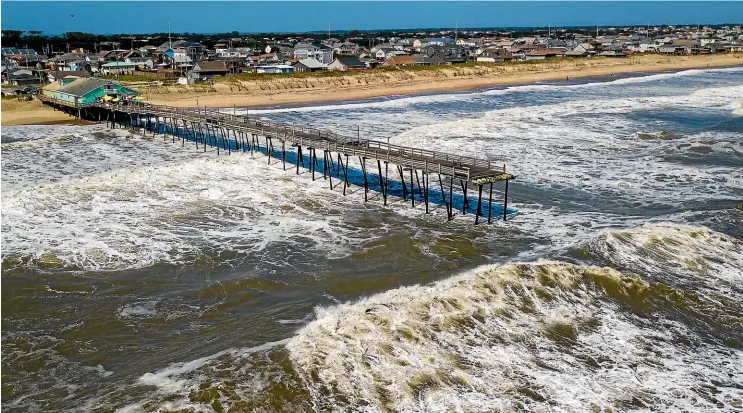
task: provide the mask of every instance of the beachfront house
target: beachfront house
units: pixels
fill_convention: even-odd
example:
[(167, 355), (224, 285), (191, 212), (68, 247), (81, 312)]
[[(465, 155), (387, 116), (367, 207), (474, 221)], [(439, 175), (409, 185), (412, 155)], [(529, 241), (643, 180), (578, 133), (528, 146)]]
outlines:
[(225, 75), (230, 72), (224, 61), (202, 61), (195, 64), (193, 68), (189, 73), (189, 78), (193, 80), (206, 80), (210, 79), (214, 76), (221, 75)]
[(311, 58), (301, 60), (294, 65), (295, 72), (311, 72), (322, 71), (327, 70), (327, 66), (316, 59)]
[(417, 66), (418, 65), (436, 66), (440, 65), (445, 64), (445, 62), (439, 55), (435, 53), (429, 56), (421, 53), (417, 53), (419, 54), (414, 54), (410, 56)]
[(566, 51), (564, 55), (566, 57), (589, 57), (595, 54), (595, 49), (591, 44), (587, 43), (581, 43), (571, 50)]
[(328, 70), (338, 70), (342, 71), (351, 70), (359, 70), (366, 69), (366, 64), (362, 63), (356, 56), (350, 56), (340, 55), (328, 66)]
[(123, 86), (115, 81), (93, 78), (79, 78), (63, 86), (57, 83), (53, 83), (42, 88), (42, 94), (48, 97), (56, 99), (74, 106), (93, 104), (97, 98), (102, 98), (106, 96), (117, 97), (139, 95), (140, 93), (133, 89)]
[(513, 56), (510, 50), (500, 48), (502, 49), (487, 49), (477, 56), (476, 61), (479, 62), (493, 63), (498, 62), (503, 62), (512, 60)]
[(412, 57), (408, 55), (402, 55), (398, 56), (393, 56), (386, 60), (381, 66), (389, 67), (408, 66), (412, 66), (416, 64)]
[(561, 57), (565, 56), (565, 51), (558, 49), (537, 49), (531, 51), (527, 53), (525, 58), (527, 61), (532, 60), (544, 60), (548, 58)]

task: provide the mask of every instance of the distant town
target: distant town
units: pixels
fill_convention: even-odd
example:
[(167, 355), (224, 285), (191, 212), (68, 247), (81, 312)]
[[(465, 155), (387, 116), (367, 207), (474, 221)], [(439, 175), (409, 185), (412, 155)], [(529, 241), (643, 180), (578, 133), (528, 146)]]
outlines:
[(692, 55), (726, 53), (743, 51), (743, 32), (740, 25), (678, 26), (552, 28), (500, 30), (452, 30), (365, 32), (241, 35), (237, 32), (218, 35), (190, 34), (122, 35), (104, 36), (73, 32), (60, 36), (43, 36), (37, 31), (3, 31), (2, 66), (3, 95), (27, 92), (45, 84), (89, 77), (114, 78), (124, 76), (173, 84), (191, 84), (211, 81), (214, 77), (245, 73), (268, 74), (286, 74), (300, 72), (373, 70), (378, 67), (430, 66), (540, 60), (555, 58), (624, 58), (636, 53), (655, 53), (669, 55)]

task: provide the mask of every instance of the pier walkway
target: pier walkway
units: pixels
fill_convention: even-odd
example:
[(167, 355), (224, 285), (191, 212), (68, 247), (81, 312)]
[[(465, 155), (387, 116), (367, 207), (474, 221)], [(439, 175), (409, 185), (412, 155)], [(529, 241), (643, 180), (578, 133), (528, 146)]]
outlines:
[[(487, 220), (491, 222), (493, 183), (505, 181), (504, 192), (503, 219), (507, 217), (508, 182), (515, 177), (506, 171), (505, 164), (498, 167), (490, 160), (443, 152), (403, 146), (362, 138), (358, 132), (353, 136), (344, 136), (334, 132), (272, 122), (254, 117), (226, 113), (217, 109), (197, 108), (183, 108), (132, 101), (117, 103), (99, 101), (92, 104), (72, 106), (68, 103), (41, 96), (43, 102), (79, 118), (101, 122), (105, 120), (112, 127), (120, 126), (155, 133), (169, 134), (182, 140), (194, 142), (198, 150), (200, 143), (205, 151), (207, 145), (230, 153), (234, 150), (259, 149), (263, 137), (270, 164), (272, 155), (277, 158), (279, 149), (274, 143), (280, 144), (281, 159), (285, 170), (287, 146), (296, 148), (297, 172), (300, 164), (304, 167), (306, 155), (314, 178), (318, 163), (317, 150), (323, 151), (323, 178), (329, 179), (332, 190), (332, 171), (343, 175), (344, 196), (348, 185), (349, 157), (358, 157), (364, 180), (365, 201), (369, 190), (367, 175), (367, 160), (376, 161), (377, 165), (380, 191), (387, 204), (389, 164), (396, 165), (402, 185), (403, 198), (410, 196), (411, 203), (415, 206), (415, 192), (420, 195), (428, 212), (429, 175), (436, 173), (449, 220), (453, 218), (453, 205), (454, 179), (459, 181), (464, 196), (462, 207), (463, 214), (469, 207), (467, 194), (469, 182), (478, 187), (475, 224), (482, 215), (482, 194), (484, 186), (488, 185)], [(441, 178), (449, 179), (448, 194)], [(410, 178), (406, 184), (406, 171)], [(384, 177), (382, 173), (382, 163), (384, 163)]]

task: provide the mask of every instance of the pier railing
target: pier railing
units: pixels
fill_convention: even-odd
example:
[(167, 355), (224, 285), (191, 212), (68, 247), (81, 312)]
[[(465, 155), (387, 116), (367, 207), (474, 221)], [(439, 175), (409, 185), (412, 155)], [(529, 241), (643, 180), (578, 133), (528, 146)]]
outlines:
[[(348, 187), (348, 163), (357, 156), (364, 180), (364, 201), (369, 189), (367, 159), (376, 160), (379, 177), (379, 185), (385, 205), (387, 204), (388, 180), (388, 164), (396, 165), (400, 178), (403, 200), (409, 195), (411, 203), (415, 206), (416, 182), (418, 195), (422, 197), (428, 214), (429, 174), (437, 174), (443, 202), (447, 208), (448, 218), (452, 220), (454, 208), (453, 203), (454, 180), (459, 179), (463, 194), (462, 214), (469, 208), (467, 189), (469, 181), (477, 186), (478, 193), (475, 224), (480, 218), (483, 187), (489, 185), (487, 218), (490, 223), (493, 183), (505, 181), (503, 220), (507, 214), (508, 181), (515, 177), (506, 171), (504, 164), (500, 169), (494, 161), (459, 154), (405, 146), (363, 138), (358, 127), (354, 136), (343, 135), (332, 131), (285, 123), (280, 123), (246, 115), (238, 115), (217, 109), (176, 107), (129, 100), (117, 102), (99, 100), (91, 104), (79, 104), (41, 95), (39, 99), (73, 116), (100, 121), (107, 120), (112, 127), (119, 126), (162, 134), (181, 138), (184, 145), (187, 139), (193, 141), (198, 149), (201, 142), (205, 152), (209, 145), (219, 154), (220, 146), (229, 154), (233, 150), (260, 150), (260, 136), (266, 140), (264, 148), (269, 162), (279, 154), (286, 170), (287, 145), (296, 147), (297, 159), (297, 175), (306, 156), (310, 158), (309, 166), (314, 181), (317, 164), (317, 148), (323, 151), (323, 177), (328, 179), (332, 191), (332, 168), (339, 177), (343, 173), (343, 195)], [(448, 201), (442, 178), (449, 178)], [(409, 191), (404, 175), (409, 173)], [(281, 142), (280, 147), (274, 148), (274, 140)], [(337, 162), (333, 162), (333, 153), (337, 154)], [(382, 160), (385, 165), (382, 177)]]
[(231, 114), (212, 108), (188, 108), (165, 105), (155, 105), (143, 102), (130, 101), (126, 103), (98, 102), (96, 106), (126, 113), (160, 117), (177, 118), (187, 122), (199, 122), (220, 125), (237, 131), (257, 134), (291, 142), (296, 145), (304, 146), (336, 152), (341, 152), (350, 156), (372, 157), (394, 163), (405, 167), (452, 176), (470, 181), (490, 182), (513, 178), (502, 168), (496, 168), (494, 161), (469, 156), (398, 145), (376, 140), (362, 139), (358, 133), (356, 137), (341, 135), (331, 131), (290, 124), (275, 122), (243, 115)]

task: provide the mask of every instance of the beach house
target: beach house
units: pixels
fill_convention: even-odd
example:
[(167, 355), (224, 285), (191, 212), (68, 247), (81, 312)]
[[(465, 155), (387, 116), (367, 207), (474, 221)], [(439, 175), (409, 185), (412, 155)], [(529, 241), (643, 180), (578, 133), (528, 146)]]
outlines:
[(328, 66), (328, 70), (338, 70), (342, 71), (351, 70), (360, 70), (366, 68), (366, 64), (360, 61), (357, 57), (353, 56), (340, 55)]
[(322, 71), (327, 70), (327, 66), (316, 59), (310, 58), (301, 60), (294, 65), (294, 72), (309, 72)]
[(58, 100), (72, 106), (93, 104), (97, 98), (102, 98), (106, 96), (117, 97), (139, 95), (137, 91), (110, 80), (105, 80), (94, 78), (79, 78), (63, 86), (57, 83), (53, 83), (42, 88), (42, 93), (44, 96)]

